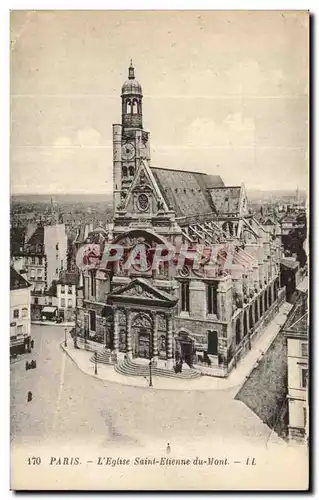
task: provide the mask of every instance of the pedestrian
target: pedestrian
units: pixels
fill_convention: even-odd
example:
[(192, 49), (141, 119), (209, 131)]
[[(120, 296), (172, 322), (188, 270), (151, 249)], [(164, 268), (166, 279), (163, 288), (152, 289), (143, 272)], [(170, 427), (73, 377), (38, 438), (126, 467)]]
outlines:
[(32, 401), (32, 393), (33, 392), (29, 391), (27, 396), (27, 400), (28, 402)]
[(167, 443), (166, 451), (168, 455), (169, 453), (170, 455), (171, 450), (170, 443)]
[(32, 338), (31, 343), (31, 347), (33, 350), (34, 346), (34, 341)]
[(29, 370), (29, 364), (27, 360), (25, 364), (25, 369), (28, 370)]

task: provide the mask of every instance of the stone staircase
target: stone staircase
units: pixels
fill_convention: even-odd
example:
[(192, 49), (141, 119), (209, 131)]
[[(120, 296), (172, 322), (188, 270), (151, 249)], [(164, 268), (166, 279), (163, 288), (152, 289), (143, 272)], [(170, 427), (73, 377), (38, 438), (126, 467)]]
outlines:
[[(102, 350), (104, 351), (97, 351), (97, 363), (107, 364), (109, 365), (113, 365), (113, 363), (110, 352), (106, 350)], [(93, 354), (90, 359), (90, 361), (94, 363), (95, 361), (95, 354)]]
[[(126, 359), (114, 366), (116, 372), (122, 375), (127, 376), (134, 376), (149, 377), (150, 371), (148, 364), (143, 365), (136, 363), (130, 359)], [(179, 373), (175, 373), (174, 369), (167, 369), (159, 368), (152, 366), (152, 375), (155, 376), (175, 378), (182, 379), (194, 379), (200, 377), (201, 373), (192, 368), (186, 369)]]

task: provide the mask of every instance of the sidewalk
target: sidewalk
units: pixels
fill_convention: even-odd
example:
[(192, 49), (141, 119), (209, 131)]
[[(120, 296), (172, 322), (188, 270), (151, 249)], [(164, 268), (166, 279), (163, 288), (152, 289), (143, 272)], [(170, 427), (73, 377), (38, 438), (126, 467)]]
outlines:
[[(153, 384), (152, 389), (194, 391), (225, 390), (236, 389), (244, 383), (246, 378), (248, 377), (258, 361), (268, 349), (275, 337), (286, 320), (287, 314), (292, 306), (285, 302), (272, 322), (268, 324), (264, 331), (253, 345), (251, 350), (238, 364), (236, 370), (235, 367), (227, 378), (220, 378), (207, 376), (203, 376), (192, 380), (175, 379), (155, 376), (152, 376)], [(75, 349), (73, 344), (73, 340), (69, 337), (67, 349), (62, 342), (61, 347), (82, 371), (98, 379), (106, 381), (118, 383), (124, 385), (138, 387), (149, 387), (149, 379), (142, 377), (124, 376), (117, 373), (112, 365), (98, 364), (97, 368), (98, 374), (94, 376), (94, 363), (90, 361), (92, 353), (81, 348)]]

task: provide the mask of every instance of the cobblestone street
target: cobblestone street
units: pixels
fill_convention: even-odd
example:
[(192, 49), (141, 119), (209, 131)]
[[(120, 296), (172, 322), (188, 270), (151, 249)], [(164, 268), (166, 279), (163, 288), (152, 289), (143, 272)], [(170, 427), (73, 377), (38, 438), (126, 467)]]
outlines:
[[(104, 446), (109, 442), (120, 444), (144, 444), (153, 438), (174, 442), (186, 442), (191, 439), (213, 440), (222, 436), (235, 440), (239, 439), (258, 444), (265, 444), (270, 434), (270, 429), (250, 410), (241, 402), (233, 399), (234, 390), (204, 391), (170, 391), (131, 387), (111, 382), (98, 380), (83, 373), (63, 351), (60, 346), (65, 331), (61, 327), (33, 325), (32, 336), (35, 340), (35, 347), (31, 354), (23, 355), (11, 364), (11, 438), (15, 444), (26, 440), (41, 441), (48, 439), (57, 441), (74, 438)], [(25, 360), (37, 359), (37, 369), (25, 371)], [(32, 391), (33, 398), (32, 402), (27, 402), (27, 392)]]

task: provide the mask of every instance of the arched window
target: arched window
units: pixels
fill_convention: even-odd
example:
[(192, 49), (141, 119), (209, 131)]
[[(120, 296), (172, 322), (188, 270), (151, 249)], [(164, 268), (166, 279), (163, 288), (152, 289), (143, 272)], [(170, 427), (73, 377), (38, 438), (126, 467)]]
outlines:
[(229, 212), (229, 200), (227, 196), (225, 199), (224, 207), (225, 205), (225, 212)]
[(272, 291), (270, 286), (269, 291), (269, 308), (271, 306), (272, 302)]
[(134, 176), (134, 166), (130, 166), (129, 169), (129, 176), (132, 177)]
[(260, 318), (263, 314), (263, 300), (261, 295), (259, 300), (260, 312)]
[(244, 335), (245, 337), (248, 333), (247, 317), (247, 308), (244, 313)]
[(235, 330), (236, 334), (236, 344), (239, 344), (241, 339), (240, 318), (238, 318), (236, 322), (236, 326)]
[(256, 299), (254, 307), (255, 318), (255, 322), (257, 322), (259, 318), (258, 317), (258, 302)]
[(131, 112), (131, 99), (127, 99), (126, 102), (126, 111), (125, 109), (126, 114), (130, 114)]
[(132, 109), (132, 114), (138, 114), (138, 103), (136, 99), (133, 100)]
[(217, 355), (218, 353), (218, 332), (216, 331), (210, 331), (210, 330), (207, 332), (208, 336), (208, 346), (207, 353), (213, 355)]
[(123, 177), (127, 177), (128, 173), (128, 171), (127, 166), (123, 166), (122, 169), (122, 175)]
[(264, 298), (264, 312), (266, 312), (268, 308), (268, 296), (267, 291), (265, 291)]
[(213, 314), (217, 315), (217, 285), (215, 284), (208, 284), (207, 287), (207, 292), (206, 296), (207, 300), (207, 314)]
[(181, 310), (187, 312), (189, 312), (190, 307), (189, 288), (189, 283), (187, 282), (182, 282), (181, 285)]

